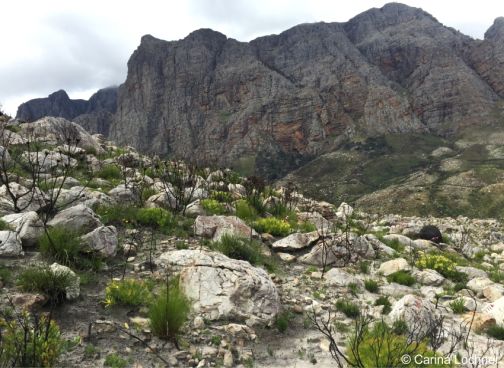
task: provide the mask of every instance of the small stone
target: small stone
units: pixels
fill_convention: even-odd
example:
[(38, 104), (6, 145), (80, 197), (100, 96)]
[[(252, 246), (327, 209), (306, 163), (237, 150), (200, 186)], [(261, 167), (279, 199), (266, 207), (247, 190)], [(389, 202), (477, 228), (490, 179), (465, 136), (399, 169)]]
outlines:
[(202, 317), (198, 316), (194, 318), (193, 324), (194, 328), (199, 329), (200, 329), (204, 328), (205, 324), (204, 319)]
[(133, 257), (128, 257), (127, 260), (128, 263), (130, 263), (134, 261), (135, 261), (135, 257), (131, 256)]
[(297, 304), (295, 305), (290, 309), (295, 313), (300, 314), (303, 314), (304, 311), (302, 306)]
[(226, 351), (224, 355), (223, 364), (226, 367), (233, 367), (233, 356), (231, 352), (230, 351)]
[(317, 271), (310, 273), (310, 277), (314, 279), (322, 279), (322, 273), (318, 271)]
[(321, 350), (325, 352), (329, 352), (330, 348), (330, 341), (327, 339), (322, 339), (320, 342), (319, 346)]

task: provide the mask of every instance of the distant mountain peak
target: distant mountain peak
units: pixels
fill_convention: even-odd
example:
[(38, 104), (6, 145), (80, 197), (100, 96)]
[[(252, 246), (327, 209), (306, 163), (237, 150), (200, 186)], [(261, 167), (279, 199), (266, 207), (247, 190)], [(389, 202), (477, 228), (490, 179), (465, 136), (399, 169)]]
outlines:
[(484, 37), (489, 40), (498, 41), (504, 41), (504, 17), (499, 17), (494, 20), (494, 21), (493, 25), (486, 31)]

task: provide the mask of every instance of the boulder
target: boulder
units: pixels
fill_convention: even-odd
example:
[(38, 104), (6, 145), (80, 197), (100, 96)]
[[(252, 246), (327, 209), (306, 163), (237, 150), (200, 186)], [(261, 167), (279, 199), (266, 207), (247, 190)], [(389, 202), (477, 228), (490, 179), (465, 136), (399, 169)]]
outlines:
[(105, 257), (112, 257), (116, 255), (118, 242), (116, 227), (112, 226), (102, 226), (95, 229), (89, 233), (81, 237), (83, 244), (87, 246), (90, 249), (98, 252)]
[(157, 260), (157, 264), (168, 272), (180, 272), (180, 284), (186, 295), (193, 303), (192, 308), (195, 313), (211, 320), (224, 320), (245, 321), (247, 325), (253, 325), (257, 323), (271, 324), (280, 309), (280, 299), (275, 285), (267, 273), (262, 269), (251, 266), (248, 262), (231, 259), (219, 253), (206, 251), (192, 250), (180, 250), (163, 253)]
[[(15, 196), (19, 198), (17, 203), (20, 210), (25, 211), (37, 211), (40, 207), (38, 198), (39, 198), (43, 195), (40, 190), (36, 189), (34, 193), (29, 189), (17, 183), (10, 183), (9, 186), (10, 190)], [(15, 212), (13, 203), (8, 193), (6, 185), (0, 186), (0, 215), (4, 215), (9, 214)]]
[(298, 261), (305, 264), (314, 265), (320, 267), (333, 265), (337, 267), (342, 267), (347, 265), (358, 258), (357, 254), (351, 252), (351, 246), (346, 244), (344, 237), (336, 237), (338, 238), (320, 240), (309, 252), (299, 257)]
[[(108, 195), (117, 203), (123, 204), (126, 203), (133, 203), (137, 200), (137, 196), (133, 192), (130, 187), (126, 187), (125, 184), (119, 184), (118, 186), (112, 189), (108, 192)], [(150, 202), (150, 197), (147, 202)]]
[(22, 244), (20, 239), (17, 233), (13, 231), (0, 231), (0, 257), (13, 257), (22, 256), (23, 254)]
[(462, 320), (468, 325), (472, 323), (472, 330), (478, 333), (480, 333), (486, 330), (491, 327), (496, 325), (496, 319), (488, 313), (472, 312), (468, 312), (462, 316)]
[(496, 323), (500, 325), (504, 324), (504, 297), (502, 297), (485, 306), (482, 310), (482, 312), (489, 315), (495, 319)]
[(74, 232), (83, 233), (87, 233), (100, 226), (103, 226), (96, 214), (88, 207), (82, 204), (79, 204), (68, 208), (56, 214), (56, 216), (48, 222), (48, 225), (52, 227), (62, 227)]
[(353, 215), (354, 210), (351, 206), (344, 202), (342, 202), (338, 208), (336, 212), (336, 217), (341, 220), (345, 220)]
[(485, 298), (491, 302), (493, 302), (500, 298), (504, 296), (504, 286), (497, 284), (487, 285), (482, 291), (482, 294)]
[(401, 270), (406, 271), (412, 270), (411, 269), (411, 268), (407, 261), (403, 258), (398, 258), (388, 261), (387, 261), (381, 264), (379, 270), (377, 271), (385, 276), (389, 276), (389, 275)]
[(39, 237), (43, 235), (44, 231), (43, 224), (36, 212), (30, 211), (31, 212), (19, 213), (3, 216), (2, 219), (4, 221), (12, 228), (14, 228), (19, 237), (21, 241), (23, 246), (28, 247), (32, 247), (36, 246), (38, 241)]
[(112, 198), (105, 194), (99, 191), (86, 188), (82, 186), (75, 186), (68, 189), (62, 189), (58, 198), (57, 203), (58, 208), (66, 208), (78, 204), (83, 204), (91, 208), (96, 208), (101, 205), (108, 206), (112, 205), (114, 202)]
[(359, 236), (352, 240), (352, 251), (355, 251), (359, 255), (364, 258), (368, 259), (372, 259), (376, 258), (376, 252), (374, 248), (375, 244), (374, 239), (370, 239), (365, 235), (363, 236)]
[(258, 237), (257, 232), (248, 226), (244, 221), (237, 217), (233, 216), (198, 216), (195, 221), (195, 235), (202, 236), (218, 242), (224, 234), (235, 236), (248, 238), (253, 237)]
[(70, 301), (78, 298), (80, 294), (80, 278), (69, 268), (65, 266), (61, 265), (57, 263), (53, 263), (50, 267), (50, 271), (55, 275), (59, 275), (64, 274), (68, 275), (69, 279), (69, 286), (65, 287), (66, 299)]
[(200, 200), (196, 200), (188, 205), (186, 209), (185, 214), (187, 216), (196, 216), (205, 215), (206, 213), (200, 202)]
[(332, 224), (319, 213), (314, 211), (315, 212), (301, 212), (297, 214), (298, 220), (301, 221), (305, 221), (315, 225), (318, 231), (324, 234), (328, 234), (332, 229)]
[(22, 156), (25, 161), (30, 162), (34, 162), (38, 164), (42, 173), (49, 173), (60, 172), (59, 169), (63, 169), (65, 166), (70, 165), (70, 167), (76, 167), (78, 163), (76, 159), (70, 157), (62, 153), (45, 150), (40, 152), (24, 152)]
[(47, 301), (47, 297), (41, 294), (27, 293), (16, 293), (10, 297), (13, 305), (17, 308), (22, 310), (31, 311), (38, 308), (43, 306)]
[(430, 269), (425, 269), (425, 270), (414, 272), (413, 275), (420, 284), (430, 286), (438, 286), (442, 285), (445, 281), (445, 279), (441, 274), (434, 270)]
[(169, 192), (162, 191), (161, 193), (155, 194), (148, 198), (145, 204), (146, 207), (151, 208), (159, 207), (162, 208), (176, 209), (177, 205), (177, 201), (175, 197)]
[(288, 236), (277, 241), (272, 244), (272, 248), (277, 251), (295, 251), (306, 248), (314, 244), (319, 238), (319, 234), (316, 232), (309, 233), (295, 233), (288, 235)]
[(481, 295), (483, 289), (490, 285), (491, 285), (495, 283), (486, 277), (476, 277), (472, 279), (467, 283), (467, 288), (468, 288), (478, 294)]
[(401, 245), (405, 247), (414, 247), (413, 241), (408, 237), (403, 235), (397, 234), (388, 234), (383, 237), (384, 240), (387, 241), (391, 242), (395, 241), (399, 243)]
[(332, 268), (324, 274), (324, 278), (329, 285), (342, 287), (347, 286), (351, 284), (355, 284), (360, 286), (364, 285), (362, 281), (355, 276), (339, 268)]
[(429, 327), (429, 322), (437, 313), (436, 309), (434, 304), (428, 300), (415, 295), (410, 294), (403, 297), (395, 303), (393, 304), (391, 312), (389, 314), (390, 321), (404, 320), (411, 330), (420, 331)]
[(469, 279), (472, 279), (478, 277), (483, 278), (487, 278), (488, 276), (487, 272), (483, 270), (474, 267), (456, 266), (456, 270), (463, 273), (467, 275)]

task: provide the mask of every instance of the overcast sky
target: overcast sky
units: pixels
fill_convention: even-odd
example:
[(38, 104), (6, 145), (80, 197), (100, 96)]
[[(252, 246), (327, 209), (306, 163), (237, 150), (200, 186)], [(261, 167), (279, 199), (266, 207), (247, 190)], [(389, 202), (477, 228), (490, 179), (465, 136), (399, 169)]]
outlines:
[[(355, 0), (346, 1), (324, 0), (164, 0), (109, 1), (101, 0), (3, 0), (0, 8), (2, 16), (0, 35), (0, 102), (6, 112), (14, 115), (19, 104), (31, 98), (44, 97), (56, 90), (65, 89), (72, 98), (87, 98), (97, 89), (122, 83), (126, 76), (126, 64), (129, 57), (138, 45), (143, 34), (151, 34), (160, 39), (173, 40), (183, 38), (194, 29), (211, 28), (241, 41), (248, 41), (262, 35), (278, 33), (300, 23), (323, 21), (328, 22), (343, 22), (370, 8), (383, 6), (387, 1)], [(497, 16), (504, 16), (504, 1), (494, 0), (449, 1), (435, 0), (405, 0), (401, 3), (423, 8), (443, 23), (475, 38), (481, 38)]]

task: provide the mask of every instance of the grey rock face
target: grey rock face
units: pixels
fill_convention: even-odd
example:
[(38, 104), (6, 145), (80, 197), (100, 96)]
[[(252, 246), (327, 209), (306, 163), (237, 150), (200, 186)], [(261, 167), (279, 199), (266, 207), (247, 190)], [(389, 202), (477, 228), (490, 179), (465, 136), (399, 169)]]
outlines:
[(80, 204), (75, 206), (67, 208), (60, 212), (52, 219), (48, 223), (49, 226), (56, 227), (63, 227), (71, 231), (82, 233), (86, 233), (102, 225), (99, 219), (91, 209), (84, 205)]
[(118, 241), (116, 228), (113, 226), (102, 226), (98, 228), (87, 234), (82, 237), (83, 242), (91, 249), (98, 252), (106, 257), (110, 257), (115, 255), (117, 250)]
[(0, 257), (14, 257), (18, 256), (23, 255), (23, 252), (20, 238), (19, 237), (16, 232), (10, 231), (0, 231)]

